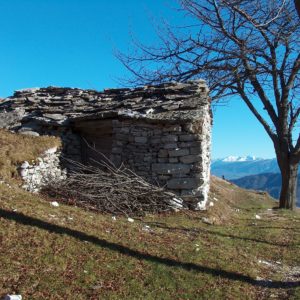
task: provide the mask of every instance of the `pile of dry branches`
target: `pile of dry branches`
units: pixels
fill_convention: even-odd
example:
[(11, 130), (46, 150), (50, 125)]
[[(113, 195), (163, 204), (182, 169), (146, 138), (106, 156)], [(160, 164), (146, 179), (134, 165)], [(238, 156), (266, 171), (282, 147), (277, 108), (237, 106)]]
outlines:
[(76, 162), (72, 162), (73, 167), (67, 179), (61, 182), (55, 182), (47, 186), (44, 191), (58, 199), (65, 202), (74, 204), (103, 212), (107, 212), (117, 215), (136, 216), (140, 216), (146, 213), (155, 213), (169, 211), (167, 210), (182, 208), (182, 200), (175, 196), (175, 194), (168, 192), (161, 187), (152, 185), (123, 165), (118, 168), (111, 163), (97, 162), (98, 166), (89, 166)]

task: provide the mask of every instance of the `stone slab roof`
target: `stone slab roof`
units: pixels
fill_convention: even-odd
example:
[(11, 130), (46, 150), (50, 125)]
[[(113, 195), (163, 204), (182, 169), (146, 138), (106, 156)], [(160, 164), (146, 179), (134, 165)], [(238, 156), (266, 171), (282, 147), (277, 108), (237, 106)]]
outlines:
[(35, 88), (16, 91), (12, 97), (7, 98), (0, 102), (0, 113), (7, 112), (17, 112), (23, 119), (30, 120), (34, 120), (43, 123), (58, 125), (64, 125), (70, 122), (118, 117), (142, 119), (152, 121), (166, 120), (171, 121), (189, 121), (201, 117), (203, 111), (203, 107), (209, 105), (209, 101), (208, 89), (204, 80), (200, 80), (183, 83), (166, 83), (154, 86), (147, 86), (131, 89), (127, 88), (121, 89), (107, 89), (101, 92), (93, 90), (84, 90), (76, 88), (63, 88), (57, 87)]

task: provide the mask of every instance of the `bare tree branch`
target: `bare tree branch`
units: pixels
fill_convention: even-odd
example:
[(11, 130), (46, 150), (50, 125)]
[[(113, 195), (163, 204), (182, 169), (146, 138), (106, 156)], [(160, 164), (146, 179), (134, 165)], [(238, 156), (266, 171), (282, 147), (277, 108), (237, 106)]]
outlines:
[(104, 161), (93, 161), (97, 166), (89, 166), (76, 162), (68, 160), (68, 163), (72, 165), (72, 170), (67, 179), (59, 182), (52, 182), (43, 188), (43, 192), (63, 202), (74, 204), (93, 210), (109, 213), (116, 215), (135, 216), (145, 215), (147, 213), (157, 213), (184, 208), (183, 202), (179, 197), (172, 193), (167, 191), (162, 187), (157, 186), (148, 182), (123, 165), (118, 168), (110, 161), (107, 159)]
[[(299, 151), (300, 147), (298, 122), (300, 102), (300, 19), (297, 14), (294, 4), (298, 7), (299, 0), (267, 0), (262, 1), (258, 0), (181, 0), (180, 3), (184, 12), (188, 14), (193, 25), (188, 24), (179, 28), (166, 27), (159, 33), (160, 44), (156, 47), (138, 44), (133, 54), (119, 54), (118, 58), (134, 75), (130, 83), (138, 84), (163, 82), (172, 80), (181, 81), (202, 78), (207, 81), (211, 91), (211, 98), (215, 101), (224, 101), (224, 98), (235, 95), (245, 102), (251, 112), (263, 127), (273, 142), (278, 162), (285, 177), (292, 165), (298, 165), (300, 160)], [(259, 109), (261, 104), (264, 110)]]

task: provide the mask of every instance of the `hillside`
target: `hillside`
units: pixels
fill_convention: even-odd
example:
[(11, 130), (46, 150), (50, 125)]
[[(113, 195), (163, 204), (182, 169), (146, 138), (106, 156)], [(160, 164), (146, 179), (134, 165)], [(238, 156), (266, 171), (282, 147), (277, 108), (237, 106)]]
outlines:
[[(240, 178), (231, 180), (231, 183), (232, 182), (242, 188), (258, 190), (266, 191), (273, 197), (277, 199), (279, 198), (281, 186), (281, 175), (278, 173), (262, 173), (264, 174), (259, 174), (247, 176)], [(298, 176), (297, 189), (297, 206), (300, 206), (300, 175)]]
[[(299, 269), (300, 221), (299, 212), (283, 212), (271, 208), (277, 205), (268, 195), (241, 189), (226, 181), (212, 177), (211, 185), (210, 204), (207, 211), (189, 212), (173, 212), (157, 215), (148, 215), (130, 222), (126, 217), (116, 217), (62, 204), (57, 207), (51, 205), (51, 200), (36, 194), (30, 194), (18, 188), (18, 181), (3, 178), (0, 188), (0, 239), (1, 257), (0, 296), (9, 293), (21, 294), (26, 299), (177, 299), (299, 299), (300, 295)], [(13, 170), (13, 161), (20, 161), (18, 157), (9, 164)], [(27, 155), (33, 155), (29, 146)], [(0, 162), (3, 163), (5, 158), (0, 155)], [(18, 143), (22, 144), (23, 137)]]

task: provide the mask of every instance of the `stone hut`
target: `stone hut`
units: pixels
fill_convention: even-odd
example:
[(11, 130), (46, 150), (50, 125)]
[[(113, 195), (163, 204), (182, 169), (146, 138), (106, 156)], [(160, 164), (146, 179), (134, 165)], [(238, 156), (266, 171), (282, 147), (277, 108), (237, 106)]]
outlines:
[(3, 100), (0, 104), (0, 126), (25, 134), (38, 135), (51, 135), (60, 136), (63, 142), (63, 155), (68, 158), (88, 164), (92, 164), (106, 156), (116, 165), (123, 163), (132, 169), (139, 175), (172, 191), (187, 201), (192, 209), (200, 209), (204, 207), (208, 197), (210, 170), (211, 118), (210, 101), (207, 87), (204, 81), (199, 80), (185, 83), (168, 83), (152, 86), (146, 86), (133, 89), (108, 89), (101, 92), (93, 90), (84, 90), (76, 88), (64, 88), (54, 87), (27, 89), (14, 92), (13, 96)]

